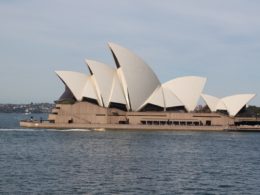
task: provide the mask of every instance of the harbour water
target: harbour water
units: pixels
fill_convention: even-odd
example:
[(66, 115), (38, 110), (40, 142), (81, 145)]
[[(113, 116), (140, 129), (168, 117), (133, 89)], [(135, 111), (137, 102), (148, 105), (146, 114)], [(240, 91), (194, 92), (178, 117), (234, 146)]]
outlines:
[[(75, 130), (21, 129), (18, 125), (19, 120), (30, 117), (20, 114), (0, 114), (0, 194), (36, 194), (40, 193), (49, 194), (260, 194), (260, 133), (211, 132), (181, 132), (143, 131), (101, 131)], [(46, 118), (46, 115), (34, 115), (35, 119)]]

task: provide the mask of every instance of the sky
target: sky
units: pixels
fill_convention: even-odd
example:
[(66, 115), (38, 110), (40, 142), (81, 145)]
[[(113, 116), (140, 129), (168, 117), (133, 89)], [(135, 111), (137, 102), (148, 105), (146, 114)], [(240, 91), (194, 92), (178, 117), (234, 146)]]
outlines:
[(114, 61), (106, 43), (111, 42), (119, 44), (131, 50), (147, 62), (156, 73), (162, 83), (177, 77), (191, 75), (207, 77), (204, 93), (220, 97), (241, 93), (254, 93), (259, 94), (250, 104), (260, 106), (260, 0), (220, 0), (216, 1), (200, 0), (100, 0), (46, 0), (42, 1), (32, 0), (0, 0), (0, 103), (9, 103), (52, 102), (58, 99), (64, 90), (64, 85), (55, 74), (55, 70), (68, 70), (88, 73), (85, 63), (85, 59), (97, 60), (115, 67)]

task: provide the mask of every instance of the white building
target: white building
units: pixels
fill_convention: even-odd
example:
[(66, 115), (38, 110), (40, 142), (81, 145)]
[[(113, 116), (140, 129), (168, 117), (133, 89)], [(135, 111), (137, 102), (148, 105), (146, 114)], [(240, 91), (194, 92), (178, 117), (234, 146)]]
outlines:
[(86, 75), (82, 73), (66, 71), (57, 71), (56, 73), (65, 85), (66, 89), (60, 99), (66, 99), (73, 98), (79, 101), (89, 101), (96, 102), (99, 106), (108, 108), (114, 105), (120, 105), (129, 111), (139, 111), (143, 110), (148, 106), (164, 111), (170, 110), (170, 108), (177, 108), (182, 107), (188, 112), (192, 112), (196, 107), (201, 96), (213, 113), (219, 110), (226, 110), (230, 116), (235, 116), (256, 94), (246, 94), (238, 95), (222, 98), (222, 99), (207, 95), (202, 94), (207, 79), (202, 77), (190, 76), (173, 79), (165, 83), (161, 83), (152, 69), (139, 57), (128, 49), (114, 43), (109, 43), (108, 45), (114, 59), (116, 65), (114, 68), (103, 63), (91, 60), (86, 60), (86, 63), (89, 70), (90, 74)]

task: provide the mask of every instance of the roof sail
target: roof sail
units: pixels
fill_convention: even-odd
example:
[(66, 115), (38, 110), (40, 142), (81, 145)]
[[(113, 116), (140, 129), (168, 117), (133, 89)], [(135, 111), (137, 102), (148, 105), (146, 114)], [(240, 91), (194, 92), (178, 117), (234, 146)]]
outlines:
[(83, 97), (82, 94), (82, 92), (85, 86), (87, 79), (87, 75), (83, 74), (83, 73), (68, 71), (56, 71), (56, 73), (58, 76), (70, 90), (73, 94), (77, 101), (81, 101)]
[(147, 100), (157, 87), (161, 85), (160, 81), (150, 67), (139, 57), (127, 49), (114, 43), (109, 43), (109, 46), (113, 55), (118, 69), (119, 67), (122, 71), (120, 80), (125, 80), (125, 84), (126, 84), (124, 92), (126, 97), (128, 97), (129, 105), (132, 111), (136, 111), (140, 108), (143, 103)]
[(180, 77), (167, 82), (163, 85), (175, 94), (177, 97), (184, 105), (188, 112), (189, 111), (193, 111), (196, 107), (200, 97), (205, 85), (207, 79), (202, 77), (192, 76), (188, 76), (184, 77)]

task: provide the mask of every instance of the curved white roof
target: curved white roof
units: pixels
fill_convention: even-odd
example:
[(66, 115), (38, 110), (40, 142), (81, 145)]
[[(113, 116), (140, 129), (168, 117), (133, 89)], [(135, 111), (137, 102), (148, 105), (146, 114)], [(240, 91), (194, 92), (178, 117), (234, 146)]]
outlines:
[(184, 106), (184, 105), (172, 91), (166, 87), (163, 86), (163, 93), (165, 101), (165, 108), (176, 107), (180, 106)]
[(193, 111), (196, 107), (200, 97), (202, 91), (204, 87), (206, 82), (206, 78), (194, 76), (188, 76), (184, 77), (180, 77), (167, 82), (164, 84), (163, 85), (167, 88), (174, 94), (175, 94), (177, 98), (181, 101), (187, 110), (188, 111)]
[(85, 97), (97, 100), (100, 106), (102, 106), (102, 102), (101, 101), (97, 90), (96, 89), (95, 84), (93, 80), (92, 76), (88, 76), (82, 73), (69, 71), (56, 71), (56, 73), (58, 76), (69, 89), (73, 94), (77, 101), (82, 101), (83, 97)]
[(228, 110), (227, 107), (223, 101), (221, 99), (221, 102), (220, 100), (216, 106), (215, 110)]
[(86, 63), (93, 74), (99, 89), (101, 95), (104, 103), (104, 106), (107, 107), (109, 106), (109, 100), (111, 92), (113, 82), (115, 74), (115, 69), (103, 63), (91, 60), (86, 60)]
[(97, 91), (100, 91), (100, 95), (102, 98), (105, 107), (109, 107), (109, 106), (111, 102), (123, 104), (127, 104), (126, 101), (124, 94), (123, 87), (121, 82), (119, 78), (120, 71), (119, 69), (115, 69), (103, 63), (92, 60), (86, 60), (86, 63), (88, 66), (91, 74), (93, 74), (92, 77), (96, 83)]
[(226, 105), (229, 115), (234, 116), (251, 100), (255, 97), (255, 94), (239, 94), (237, 95), (230, 96), (223, 98), (222, 99), (223, 103)]
[(82, 94), (82, 92), (85, 86), (87, 79), (87, 75), (83, 74), (83, 73), (68, 71), (56, 71), (56, 73), (58, 76), (70, 90), (73, 94), (77, 101), (81, 101), (83, 97)]
[(94, 75), (92, 75), (87, 77), (87, 82), (86, 80), (85, 86), (82, 92), (82, 96), (88, 98), (94, 99), (97, 100), (98, 104), (101, 106), (103, 106), (103, 104), (101, 96), (99, 89), (96, 84)]
[(163, 90), (162, 86), (159, 86), (152, 94), (144, 103), (145, 104), (141, 105), (139, 109), (140, 109), (145, 106), (145, 105), (150, 103), (151, 104), (156, 105), (160, 107), (165, 108), (165, 101), (164, 97)]
[(114, 57), (117, 67), (118, 68), (122, 68), (122, 74), (120, 79), (125, 80), (127, 86), (124, 87), (125, 96), (130, 98), (126, 101), (129, 101), (129, 105), (133, 111), (137, 111), (140, 107), (150, 96), (159, 85), (160, 87), (160, 81), (150, 67), (139, 57), (127, 49), (114, 43), (108, 43)]
[(159, 106), (165, 109), (170, 107), (183, 106), (183, 104), (168, 88), (163, 86), (159, 86), (153, 93), (145, 102), (141, 107), (141, 108), (147, 104), (149, 103), (155, 105)]
[(219, 98), (209, 95), (203, 94), (201, 94), (202, 97), (208, 106), (211, 111), (214, 112), (217, 110), (217, 105), (219, 104), (220, 100)]
[(116, 72), (122, 88), (124, 97), (125, 98), (127, 110), (131, 110), (130, 102), (129, 98), (129, 94), (126, 80), (125, 79), (123, 72), (121, 67), (119, 68), (118, 68)]
[(116, 70), (114, 73), (113, 81), (111, 90), (109, 98), (109, 103), (113, 103), (112, 102), (116, 103), (125, 104), (128, 109), (127, 103), (126, 99), (124, 95), (124, 92), (123, 87), (118, 75), (118, 71)]
[(221, 99), (217, 98), (216, 97), (204, 94), (202, 94), (202, 96), (206, 103), (209, 107), (211, 111), (223, 110), (227, 110), (230, 116), (235, 116), (249, 101), (255, 97), (255, 94), (241, 94), (225, 97)]
[(103, 63), (91, 60), (86, 60), (91, 76), (81, 73), (69, 71), (56, 71), (56, 73), (66, 86), (66, 89), (61, 98), (69, 98), (73, 95), (78, 101), (82, 101), (83, 97), (94, 99), (96, 99), (99, 105), (102, 106), (109, 107), (111, 102), (116, 103), (125, 104), (128, 110), (138, 111), (148, 103), (159, 106), (165, 109), (170, 107), (185, 106), (187, 111), (192, 111), (196, 108), (200, 95), (205, 100), (211, 111), (223, 110), (227, 110), (231, 116), (235, 116), (256, 94), (243, 94), (226, 97), (221, 99), (216, 97), (204, 94), (201, 94), (207, 79), (202, 77), (192, 76), (180, 77), (162, 84), (149, 66), (139, 57), (127, 49), (114, 43), (109, 43), (109, 47), (114, 58), (117, 68), (113, 68)]

